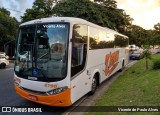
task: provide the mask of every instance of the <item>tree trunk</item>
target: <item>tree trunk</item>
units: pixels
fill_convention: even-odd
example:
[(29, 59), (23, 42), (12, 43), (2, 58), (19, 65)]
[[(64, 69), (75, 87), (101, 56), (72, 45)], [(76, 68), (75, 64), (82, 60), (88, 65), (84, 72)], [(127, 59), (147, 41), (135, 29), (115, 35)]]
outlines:
[(146, 57), (146, 70), (148, 70), (148, 59)]

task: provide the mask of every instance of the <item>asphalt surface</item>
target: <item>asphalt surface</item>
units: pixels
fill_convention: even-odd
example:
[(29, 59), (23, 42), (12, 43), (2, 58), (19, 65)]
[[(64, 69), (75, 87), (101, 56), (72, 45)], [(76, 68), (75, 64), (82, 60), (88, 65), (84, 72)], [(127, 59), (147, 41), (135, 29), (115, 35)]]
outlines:
[(26, 101), (18, 96), (15, 91), (14, 88), (13, 84), (14, 80), (13, 64), (10, 64), (10, 65), (5, 68), (7, 69), (0, 69), (0, 105), (3, 106), (20, 106), (29, 105), (27, 106), (34, 104), (32, 103), (31, 103), (27, 101)]
[[(37, 115), (41, 114), (45, 115), (45, 114), (49, 115), (48, 114), (54, 115), (55, 113), (55, 115), (64, 113), (68, 108), (63, 108), (51, 107), (43, 105), (38, 104), (24, 99), (20, 97), (20, 96), (16, 94), (14, 87), (14, 68), (13, 70), (14, 64), (12, 63), (4, 69), (0, 69), (0, 106), (3, 107), (5, 106), (10, 107), (32, 107), (43, 108), (44, 111), (50, 111), (52, 112), (38, 113), (22, 113), (25, 114), (32, 114), (30, 115), (39, 114)], [(1, 112), (0, 115), (3, 114)], [(17, 115), (17, 114), (16, 112), (15, 115)], [(12, 115), (14, 114), (14, 113), (12, 113)], [(61, 112), (56, 112), (59, 111)], [(7, 113), (3, 113), (4, 114), (5, 114)]]
[[(22, 98), (18, 95), (16, 93), (14, 89), (13, 82), (14, 84), (14, 79), (13, 63), (12, 63), (4, 69), (0, 69), (0, 105), (1, 107), (5, 106), (14, 107), (38, 107), (43, 108), (44, 111), (48, 111), (49, 112), (41, 113), (22, 113), (25, 114), (32, 114), (30, 115), (39, 114), (37, 115), (41, 114), (45, 115), (45, 114), (49, 115), (50, 114), (52, 115), (56, 114), (70, 115), (75, 114), (75, 113), (71, 111), (76, 111), (76, 114), (76, 115), (78, 114), (80, 115), (85, 113), (83, 112), (77, 112), (79, 110), (76, 110), (78, 106), (91, 106), (95, 103), (96, 99), (100, 97), (103, 93), (104, 91), (108, 89), (111, 84), (115, 81), (117, 77), (121, 75), (124, 72), (118, 72), (113, 76), (109, 79), (102, 83), (96, 92), (93, 96), (90, 96), (86, 95), (83, 97), (72, 106), (68, 108), (48, 107), (50, 106), (41, 105), (27, 100), (26, 100)], [(133, 64), (131, 64), (122, 71), (124, 71), (130, 66)], [(0, 115), (3, 114), (7, 114), (5, 113), (0, 113)], [(12, 113), (12, 115), (14, 114), (17, 115), (17, 113)], [(85, 109), (84, 111), (88, 108), (83, 108)], [(59, 111), (61, 112), (56, 112)]]

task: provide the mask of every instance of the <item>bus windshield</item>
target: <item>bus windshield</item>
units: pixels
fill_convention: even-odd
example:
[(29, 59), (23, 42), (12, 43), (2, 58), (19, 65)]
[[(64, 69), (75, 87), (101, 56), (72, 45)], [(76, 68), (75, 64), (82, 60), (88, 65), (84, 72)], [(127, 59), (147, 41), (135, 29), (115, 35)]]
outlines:
[(41, 24), (27, 25), (20, 27), (17, 43), (16, 53), (15, 70), (15, 74), (19, 77), (32, 80), (47, 81), (49, 80), (52, 81), (56, 79), (62, 79), (66, 77), (67, 71), (67, 51), (68, 31), (69, 25), (66, 23), (50, 23), (48, 24), (44, 23), (46, 24)]

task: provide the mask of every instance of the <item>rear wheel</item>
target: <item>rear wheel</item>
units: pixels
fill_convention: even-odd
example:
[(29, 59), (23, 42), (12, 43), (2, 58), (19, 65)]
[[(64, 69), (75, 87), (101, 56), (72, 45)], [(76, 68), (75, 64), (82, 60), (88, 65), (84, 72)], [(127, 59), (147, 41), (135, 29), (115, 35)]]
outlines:
[(124, 68), (124, 60), (123, 60), (122, 64), (122, 68), (118, 71), (121, 72), (122, 72)]
[(89, 95), (93, 95), (95, 92), (97, 88), (98, 82), (96, 75), (95, 74), (92, 80), (92, 88), (90, 92), (89, 91)]

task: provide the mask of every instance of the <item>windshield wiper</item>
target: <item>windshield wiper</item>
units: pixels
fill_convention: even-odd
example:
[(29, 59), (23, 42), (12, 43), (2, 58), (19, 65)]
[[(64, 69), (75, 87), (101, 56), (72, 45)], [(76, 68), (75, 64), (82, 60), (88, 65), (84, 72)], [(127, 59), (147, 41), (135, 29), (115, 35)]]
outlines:
[(37, 59), (40, 59), (44, 57), (48, 54), (48, 52), (44, 54)]
[(48, 78), (44, 73), (42, 69), (39, 69), (42, 74), (42, 75), (49, 83), (49, 79)]

